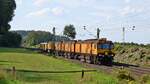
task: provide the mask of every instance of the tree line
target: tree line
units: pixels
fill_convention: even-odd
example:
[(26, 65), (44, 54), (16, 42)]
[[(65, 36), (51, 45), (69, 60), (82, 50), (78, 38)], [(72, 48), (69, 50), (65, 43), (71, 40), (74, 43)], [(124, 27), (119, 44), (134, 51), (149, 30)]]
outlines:
[(10, 22), (14, 16), (14, 11), (16, 8), (16, 4), (15, 0), (0, 0), (0, 47), (19, 47), (21, 42), (21, 38), (22, 39), (20, 35), (16, 33), (12, 32), (9, 31), (11, 27), (10, 23), (9, 25)]
[(18, 31), (12, 31), (21, 35), (23, 39), (22, 42), (22, 46), (27, 47), (28, 47), (32, 46), (37, 45), (43, 42), (56, 41), (64, 41), (68, 40), (66, 41), (70, 40), (75, 39), (76, 33), (76, 31), (74, 25), (69, 24), (71, 25), (66, 25), (64, 28), (63, 35), (58, 35), (56, 34), (55, 36), (55, 28), (53, 28), (53, 33), (44, 31), (26, 31), (22, 30)]
[(65, 36), (57, 35), (55, 35), (49, 32), (43, 31), (27, 31), (21, 30), (23, 31), (12, 31), (15, 32), (21, 35), (23, 39), (22, 42), (22, 46), (27, 47), (28, 47), (32, 46), (37, 45), (44, 42), (55, 41), (69, 40), (71, 39)]

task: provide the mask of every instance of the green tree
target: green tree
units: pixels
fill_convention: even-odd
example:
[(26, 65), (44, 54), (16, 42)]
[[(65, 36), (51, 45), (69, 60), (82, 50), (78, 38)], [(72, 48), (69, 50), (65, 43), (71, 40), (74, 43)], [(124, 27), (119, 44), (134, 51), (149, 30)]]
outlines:
[[(42, 42), (55, 41), (69, 40), (69, 38), (63, 36), (59, 36), (55, 35), (55, 36), (49, 32), (41, 31), (31, 31), (33, 32), (30, 31), (27, 35), (27, 37), (26, 35), (23, 41), (23, 45), (26, 47), (28, 47), (36, 45), (42, 43)], [(55, 37), (56, 39), (57, 40), (54, 39)]]
[(0, 35), (0, 46), (7, 47), (19, 47), (21, 43), (22, 39), (21, 35), (18, 34), (13, 32), (8, 32), (2, 35)]
[(71, 25), (66, 25), (63, 32), (64, 35), (72, 39), (75, 39), (76, 35), (76, 31), (74, 25), (73, 25), (69, 24)]
[(11, 27), (9, 23), (12, 19), (12, 18), (14, 15), (14, 10), (16, 9), (16, 5), (15, 0), (0, 0), (0, 34), (4, 34), (4, 33), (8, 32), (8, 31), (10, 28)]
[(33, 46), (38, 44), (42, 42), (46, 42), (52, 40), (52, 38), (53, 38), (51, 33), (47, 32), (39, 31), (33, 31), (29, 33), (26, 37), (23, 42), (25, 43), (23, 43), (25, 47), (26, 45), (28, 47), (29, 46)]
[(16, 33), (10, 32), (9, 31), (9, 30), (11, 27), (9, 23), (12, 19), (14, 15), (14, 10), (16, 9), (16, 5), (15, 0), (0, 0), (0, 46), (7, 47), (19, 47), (22, 39), (21, 37), (22, 36)]

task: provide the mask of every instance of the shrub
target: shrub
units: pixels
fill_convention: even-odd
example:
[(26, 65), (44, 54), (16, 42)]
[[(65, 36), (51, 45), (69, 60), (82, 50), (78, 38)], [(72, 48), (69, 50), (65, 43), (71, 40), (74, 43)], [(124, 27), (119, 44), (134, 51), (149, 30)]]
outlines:
[(7, 78), (6, 77), (6, 76), (5, 72), (1, 70), (0, 73), (0, 80)]
[(150, 56), (145, 59), (150, 60)]
[(1, 70), (0, 73), (0, 84), (20, 84), (19, 81), (15, 80), (12, 80), (10, 76), (8, 76), (8, 74), (4, 71)]
[(0, 46), (5, 47), (19, 47), (21, 43), (22, 38), (21, 35), (20, 35), (16, 33), (8, 32), (2, 35), (0, 35)]
[(129, 71), (124, 69), (119, 69), (117, 72), (117, 77), (121, 82), (121, 80), (130, 81), (134, 81), (135, 79), (131, 76)]
[(140, 78), (140, 80), (141, 84), (148, 84), (149, 81), (150, 83), (150, 75), (146, 74), (144, 75)]
[(9, 81), (5, 79), (8, 79), (6, 77), (6, 73), (5, 72), (1, 70), (0, 73), (0, 84), (10, 84), (7, 82)]

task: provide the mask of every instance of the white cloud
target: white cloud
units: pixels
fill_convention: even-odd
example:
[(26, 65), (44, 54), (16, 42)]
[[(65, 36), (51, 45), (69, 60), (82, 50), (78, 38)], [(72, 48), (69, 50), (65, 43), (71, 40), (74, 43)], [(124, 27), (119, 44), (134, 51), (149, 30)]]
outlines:
[(109, 15), (103, 12), (94, 12), (89, 14), (91, 14), (91, 15), (103, 17), (107, 17)]
[(59, 16), (57, 15), (62, 15), (64, 12), (64, 8), (60, 7), (56, 7), (51, 10), (51, 11), (54, 15)]
[(132, 1), (130, 0), (125, 0), (125, 3), (130, 3)]
[(96, 12), (95, 13), (91, 13), (91, 15), (97, 16), (99, 17), (103, 17), (107, 20), (105, 21), (109, 21), (112, 16), (106, 13)]
[(21, 0), (16, 0), (16, 3), (19, 5), (21, 5), (23, 1)]
[(111, 14), (114, 14), (109, 11), (100, 10), (102, 11), (98, 11), (90, 13), (90, 15), (98, 17), (102, 17), (106, 19), (108, 22), (112, 16)]
[(26, 17), (31, 17), (36, 16), (41, 17), (46, 15), (46, 13), (47, 15), (49, 11), (50, 13), (50, 9), (49, 8), (46, 8), (42, 9), (38, 11), (32, 12), (26, 15)]
[(40, 10), (28, 13), (26, 16), (27, 17), (43, 17), (47, 15), (48, 14), (52, 13), (54, 15), (58, 16), (63, 14), (64, 12), (64, 8), (60, 7), (56, 7), (51, 9), (49, 8), (44, 8)]
[(124, 7), (121, 11), (121, 15), (124, 16), (135, 13), (139, 13), (143, 11), (143, 8), (141, 7), (135, 7), (128, 6)]
[(123, 8), (121, 12), (121, 15), (125, 16), (126, 15), (130, 13), (135, 11), (136, 10), (130, 7), (131, 6), (127, 6)]
[(86, 4), (87, 4), (87, 0), (55, 0), (55, 2), (69, 8), (77, 8)]
[(44, 4), (49, 2), (51, 0), (34, 0), (34, 5), (39, 6), (45, 5)]

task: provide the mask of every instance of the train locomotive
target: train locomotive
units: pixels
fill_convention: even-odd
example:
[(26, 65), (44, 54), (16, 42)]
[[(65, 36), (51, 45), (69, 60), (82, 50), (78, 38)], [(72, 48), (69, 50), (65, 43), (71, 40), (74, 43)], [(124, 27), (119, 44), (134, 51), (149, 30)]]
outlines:
[(114, 45), (112, 41), (110, 41), (105, 38), (100, 38), (102, 39), (96, 39), (80, 40), (63, 41), (55, 42), (51, 42), (53, 41), (46, 43), (42, 43), (40, 44), (40, 48), (42, 51), (55, 54), (56, 56), (60, 56), (72, 59), (76, 59), (86, 62), (94, 64), (101, 64), (108, 65), (112, 65), (113, 59), (115, 55), (114, 49)]

